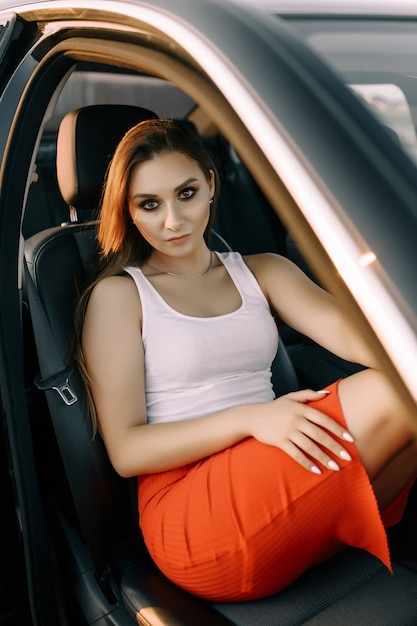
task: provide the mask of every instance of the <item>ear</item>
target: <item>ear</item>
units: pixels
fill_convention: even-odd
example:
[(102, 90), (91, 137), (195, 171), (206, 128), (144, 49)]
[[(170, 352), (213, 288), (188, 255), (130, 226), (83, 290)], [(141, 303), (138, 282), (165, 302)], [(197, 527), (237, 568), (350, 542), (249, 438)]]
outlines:
[(210, 170), (210, 174), (209, 189), (211, 199), (212, 199), (214, 195), (216, 190), (215, 185), (215, 174), (213, 170)]

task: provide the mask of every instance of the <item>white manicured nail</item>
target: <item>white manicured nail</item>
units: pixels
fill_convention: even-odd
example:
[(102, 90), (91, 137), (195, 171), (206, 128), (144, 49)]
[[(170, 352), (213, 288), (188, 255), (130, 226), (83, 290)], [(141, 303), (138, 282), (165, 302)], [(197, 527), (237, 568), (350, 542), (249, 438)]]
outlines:
[(351, 461), (352, 459), (352, 458), (348, 452), (344, 450), (341, 450), (339, 456), (343, 459), (347, 461)]
[(312, 465), (314, 466), (310, 466), (312, 467), (310, 468), (312, 472), (316, 474), (320, 474), (322, 473), (320, 469), (316, 465)]
[(336, 462), (332, 460), (330, 460), (327, 465), (328, 465), (329, 468), (334, 471), (339, 471), (340, 469), (340, 468)]
[(354, 441), (354, 440), (351, 434), (347, 432), (344, 432), (342, 436), (344, 440), (349, 441), (347, 442), (353, 443)]

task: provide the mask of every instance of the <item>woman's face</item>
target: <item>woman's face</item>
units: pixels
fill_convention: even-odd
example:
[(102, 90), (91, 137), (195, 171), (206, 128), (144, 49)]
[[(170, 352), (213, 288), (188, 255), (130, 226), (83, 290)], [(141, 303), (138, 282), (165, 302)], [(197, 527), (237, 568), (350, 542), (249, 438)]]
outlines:
[(166, 152), (136, 166), (132, 172), (128, 196), (130, 214), (137, 228), (147, 242), (151, 245), (155, 252), (172, 256), (182, 256), (191, 253), (202, 244), (210, 213), (210, 201), (214, 193), (214, 174), (211, 172), (211, 180), (207, 181), (197, 162), (178, 152)]

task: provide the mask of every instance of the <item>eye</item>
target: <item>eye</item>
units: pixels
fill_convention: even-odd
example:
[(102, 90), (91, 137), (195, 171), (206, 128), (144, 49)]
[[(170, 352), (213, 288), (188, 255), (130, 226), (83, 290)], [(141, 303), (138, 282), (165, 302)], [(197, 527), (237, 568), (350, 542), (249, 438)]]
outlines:
[(140, 207), (145, 210), (150, 211), (157, 209), (159, 207), (159, 203), (155, 200), (150, 199), (143, 201), (140, 205)]
[(179, 195), (179, 199), (182, 200), (188, 200), (192, 198), (194, 196), (197, 191), (194, 187), (188, 187), (180, 191)]

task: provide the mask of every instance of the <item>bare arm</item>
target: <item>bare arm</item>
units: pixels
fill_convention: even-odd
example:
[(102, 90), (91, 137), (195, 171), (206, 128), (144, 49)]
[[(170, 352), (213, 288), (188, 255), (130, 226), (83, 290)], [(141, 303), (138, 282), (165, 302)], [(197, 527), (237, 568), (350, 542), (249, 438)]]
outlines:
[(99, 421), (100, 431), (111, 461), (117, 472), (125, 477), (145, 473), (163, 471), (187, 464), (218, 452), (249, 436), (253, 436), (262, 442), (280, 447), (308, 469), (312, 470), (312, 463), (304, 452), (324, 465), (331, 458), (315, 445), (314, 440), (339, 455), (342, 448), (340, 442), (328, 436), (322, 429), (327, 429), (339, 439), (343, 439), (343, 429), (332, 420), (304, 403), (321, 397), (314, 391), (295, 392), (270, 403), (241, 406), (190, 420), (150, 425), (146, 423), (146, 410), (144, 374), (144, 355), (141, 334), (141, 309), (139, 296), (132, 280), (127, 277), (114, 277), (104, 280), (94, 289), (87, 310), (83, 332), (83, 348), (92, 385), (92, 391)]
[(307, 336), (320, 345), (336, 355), (346, 360), (366, 366), (376, 368), (378, 365), (375, 357), (365, 344), (357, 330), (344, 310), (333, 296), (319, 287), (312, 281), (293, 263), (287, 259), (273, 254), (262, 254), (246, 257), (245, 260), (257, 279), (267, 298), (283, 320), (296, 330)]

